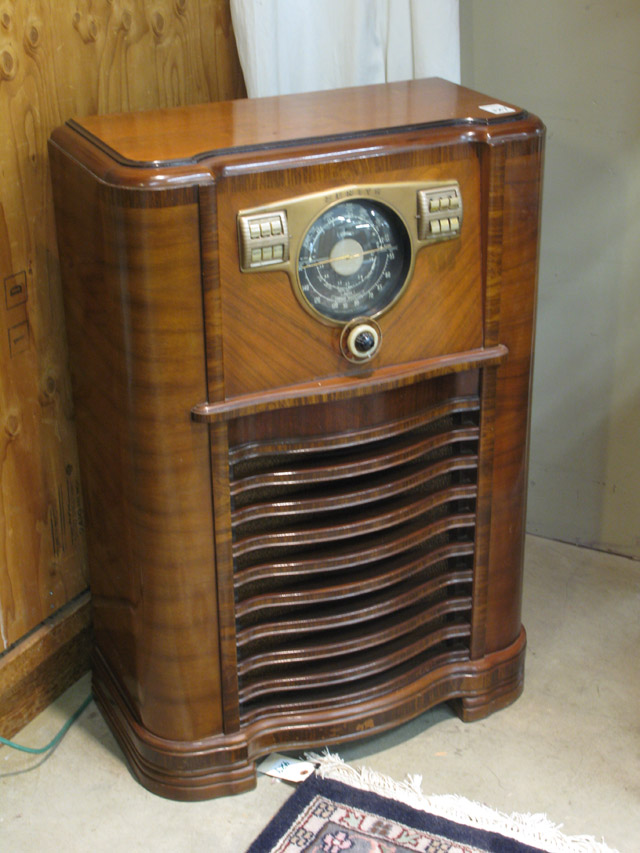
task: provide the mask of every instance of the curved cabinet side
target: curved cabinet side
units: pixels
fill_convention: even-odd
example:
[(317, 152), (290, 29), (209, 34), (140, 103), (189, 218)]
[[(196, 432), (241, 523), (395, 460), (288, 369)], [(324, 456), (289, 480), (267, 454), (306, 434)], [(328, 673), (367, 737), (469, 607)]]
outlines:
[(504, 170), (500, 241), (494, 243), (489, 239), (488, 252), (495, 250), (497, 258), (500, 285), (499, 306), (495, 328), (496, 339), (509, 348), (509, 357), (497, 370), (495, 424), (491, 502), (491, 529), (485, 624), (485, 653), (491, 653), (507, 646), (517, 637), (521, 627), (522, 574), (524, 547), (530, 406), (538, 256), (538, 236), (540, 219), (541, 175), (544, 138), (544, 128), (539, 124), (537, 132), (525, 138), (505, 141), (489, 149), (491, 159), (502, 161), (500, 168)]
[(133, 717), (154, 735), (183, 742), (221, 732), (215, 568), (211, 523), (212, 508), (208, 430), (190, 419), (191, 406), (206, 393), (197, 188), (161, 192), (129, 191), (106, 188), (52, 144), (51, 155), (80, 458), (87, 517), (87, 531), (96, 645), (123, 687)]

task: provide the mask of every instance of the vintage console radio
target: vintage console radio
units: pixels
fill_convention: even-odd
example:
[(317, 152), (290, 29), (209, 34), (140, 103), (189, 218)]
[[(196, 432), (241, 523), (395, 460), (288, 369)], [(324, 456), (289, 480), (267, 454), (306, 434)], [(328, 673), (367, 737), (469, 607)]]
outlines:
[(95, 631), (94, 686), (95, 697), (142, 784), (165, 796), (192, 800), (244, 790), (255, 783), (255, 759), (272, 750), (336, 743), (388, 729), (447, 699), (465, 720), (475, 720), (514, 700), (522, 690), (525, 637), (520, 615), (524, 504), (543, 134), (541, 122), (522, 110), (438, 79), (69, 121), (52, 135), (50, 149), (85, 505)]

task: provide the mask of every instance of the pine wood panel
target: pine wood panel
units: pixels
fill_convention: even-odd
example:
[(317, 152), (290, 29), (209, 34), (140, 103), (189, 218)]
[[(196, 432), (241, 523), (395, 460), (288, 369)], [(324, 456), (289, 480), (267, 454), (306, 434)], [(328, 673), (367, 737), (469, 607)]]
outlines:
[(86, 588), (83, 522), (74, 427), (55, 241), (46, 143), (52, 129), (72, 116), (173, 106), (243, 96), (244, 90), (232, 33), (228, 0), (154, 0), (148, 3), (121, 0), (26, 0), (0, 4), (0, 164), (0, 441), (0, 653)]
[(2, 661), (0, 684), (0, 731), (3, 737), (10, 738), (45, 708), (89, 668), (91, 645), (90, 593), (86, 591), (62, 608), (19, 643), (6, 653)]

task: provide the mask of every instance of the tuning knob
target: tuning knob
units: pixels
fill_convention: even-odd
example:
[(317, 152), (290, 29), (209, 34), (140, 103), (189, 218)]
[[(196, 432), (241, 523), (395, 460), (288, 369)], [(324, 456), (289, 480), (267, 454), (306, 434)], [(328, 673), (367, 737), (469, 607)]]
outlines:
[(350, 322), (343, 330), (340, 341), (342, 353), (348, 360), (356, 362), (363, 362), (371, 359), (378, 352), (382, 337), (380, 328), (377, 323), (369, 318), (358, 318)]

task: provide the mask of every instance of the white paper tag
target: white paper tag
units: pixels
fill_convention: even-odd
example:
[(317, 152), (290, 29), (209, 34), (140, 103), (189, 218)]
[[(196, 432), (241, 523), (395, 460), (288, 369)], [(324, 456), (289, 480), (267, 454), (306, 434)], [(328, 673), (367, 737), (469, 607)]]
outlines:
[(313, 773), (315, 765), (311, 762), (288, 757), (277, 753), (273, 753), (263, 760), (257, 767), (258, 772), (277, 778), (292, 782), (301, 782)]
[(517, 112), (514, 108), (504, 105), (497, 103), (494, 104), (480, 105), (479, 108), (480, 109), (491, 113), (497, 115), (507, 114)]

